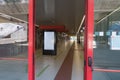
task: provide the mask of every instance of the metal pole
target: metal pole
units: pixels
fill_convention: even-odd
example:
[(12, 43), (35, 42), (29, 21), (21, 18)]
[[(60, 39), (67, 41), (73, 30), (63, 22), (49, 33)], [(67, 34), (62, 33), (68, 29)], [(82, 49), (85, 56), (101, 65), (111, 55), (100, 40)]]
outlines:
[(29, 19), (28, 17), (29, 23), (29, 32), (28, 36), (29, 34), (28, 39), (29, 39), (28, 42), (29, 40), (28, 53), (28, 80), (35, 80), (35, 72), (34, 67), (35, 63), (34, 65), (34, 60), (35, 46), (35, 16), (34, 18), (35, 14), (35, 0), (29, 0)]

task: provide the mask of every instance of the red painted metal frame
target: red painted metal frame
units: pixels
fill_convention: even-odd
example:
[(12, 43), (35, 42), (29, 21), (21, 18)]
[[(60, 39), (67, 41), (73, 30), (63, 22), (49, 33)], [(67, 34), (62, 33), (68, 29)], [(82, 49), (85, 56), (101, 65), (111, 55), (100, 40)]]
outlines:
[(105, 72), (111, 72), (120, 73), (120, 70), (116, 70), (108, 69), (101, 69), (97, 68), (95, 69), (94, 67), (94, 71)]
[(28, 39), (29, 43), (28, 50), (28, 80), (35, 80), (35, 75), (34, 64), (34, 60), (35, 46), (35, 21), (34, 23), (35, 19), (35, 16), (34, 18), (35, 14), (35, 0), (29, 0), (29, 16), (28, 21), (29, 19), (29, 25), (28, 23), (29, 27), (29, 31), (28, 35), (29, 33)]
[(55, 25), (56, 26), (48, 25), (41, 25), (40, 28), (42, 30), (54, 30), (58, 32), (67, 32), (67, 29), (66, 31), (65, 26)]
[[(94, 6), (94, 0), (86, 0), (86, 26), (85, 30), (86, 28), (85, 33), (85, 60), (86, 62), (84, 76), (85, 74), (84, 80), (92, 80), (92, 72), (91, 67), (88, 66), (88, 57), (93, 57), (93, 51), (92, 46), (93, 38), (94, 18), (94, 8), (93, 10)], [(34, 39), (35, 35), (35, 24), (34, 20), (35, 21), (34, 17), (35, 11), (34, 12), (35, 8), (35, 0), (29, 0), (29, 45), (28, 52), (29, 50), (28, 59), (28, 80), (35, 80), (35, 74), (34, 65), (34, 61), (35, 45), (35, 39), (34, 41), (35, 37)]]
[(84, 57), (85, 61), (84, 72), (84, 80), (92, 80), (92, 67), (88, 66), (88, 57), (94, 58), (93, 57), (93, 45), (92, 47), (93, 41), (93, 37), (94, 23), (94, 0), (86, 0), (86, 11), (85, 9), (86, 13), (86, 19), (85, 26), (86, 24), (85, 29), (85, 39), (84, 43), (85, 41), (84, 45), (85, 49), (84, 50)]

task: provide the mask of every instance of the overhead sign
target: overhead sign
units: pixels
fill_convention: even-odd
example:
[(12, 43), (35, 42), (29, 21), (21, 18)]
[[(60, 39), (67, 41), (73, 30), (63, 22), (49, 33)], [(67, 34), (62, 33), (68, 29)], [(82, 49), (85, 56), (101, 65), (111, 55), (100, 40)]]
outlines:
[(65, 26), (55, 25), (57, 26), (53, 25), (41, 25), (40, 28), (42, 30), (53, 30), (59, 32), (67, 32), (67, 29), (66, 31)]

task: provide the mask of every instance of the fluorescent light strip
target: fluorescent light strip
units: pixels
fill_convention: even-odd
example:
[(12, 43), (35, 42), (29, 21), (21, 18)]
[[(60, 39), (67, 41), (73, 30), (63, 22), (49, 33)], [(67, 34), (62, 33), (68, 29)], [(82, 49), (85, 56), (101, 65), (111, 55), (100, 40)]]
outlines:
[(81, 22), (77, 32), (76, 35), (79, 33), (80, 29), (82, 26), (86, 16), (84, 15)]
[(120, 7), (119, 7), (112, 12), (106, 16), (96, 23), (97, 25), (99, 23), (111, 15), (117, 11), (120, 10)]

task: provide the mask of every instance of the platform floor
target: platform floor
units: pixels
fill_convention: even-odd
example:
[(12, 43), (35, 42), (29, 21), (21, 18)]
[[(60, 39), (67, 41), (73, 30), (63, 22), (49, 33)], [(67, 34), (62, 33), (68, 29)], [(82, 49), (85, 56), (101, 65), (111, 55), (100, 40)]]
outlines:
[[(58, 43), (58, 48), (57, 52), (58, 51), (56, 56), (54, 56), (42, 55), (42, 51), (41, 50), (37, 50), (35, 56), (35, 71), (36, 71), (35, 75), (36, 79), (34, 80), (54, 80), (54, 79), (60, 68), (67, 54), (73, 43), (74, 42), (68, 41), (62, 41)], [(28, 66), (27, 57), (26, 53), (25, 55), (21, 54), (23, 55), (10, 56), (12, 57), (8, 56), (10, 57), (1, 57), (0, 60), (0, 80), (27, 80), (28, 78)]]
[(61, 42), (65, 44), (60, 45), (62, 44), (58, 44), (58, 46), (61, 48), (58, 48), (58, 51), (56, 56), (40, 55), (39, 53), (41, 52), (36, 53), (39, 54), (39, 56), (36, 60), (36, 80), (64, 80), (62, 79), (67, 80), (83, 80), (83, 53), (79, 51), (82, 49), (80, 49), (80, 45), (76, 44), (78, 43), (72, 44), (74, 43), (69, 41), (67, 42)]
[[(42, 50), (40, 49), (36, 51), (35, 58), (35, 80), (83, 80), (83, 76), (84, 72), (83, 73), (84, 63), (83, 58), (84, 58), (83, 54), (83, 50), (80, 44), (74, 43), (70, 41), (62, 41), (58, 43), (58, 51), (56, 56), (44, 55), (42, 55)], [(12, 57), (15, 58), (22, 58), (24, 59), (20, 59), (16, 60), (11, 58), (7, 59), (0, 59), (0, 80), (28, 80), (28, 68), (27, 55), (20, 55)], [(104, 46), (100, 47), (100, 45), (98, 48), (94, 49), (95, 55), (94, 54), (95, 59), (95, 63), (96, 63), (94, 67), (101, 68), (112, 69), (120, 69), (119, 64), (120, 59), (119, 56), (119, 51), (112, 51), (108, 49), (109, 48)], [(120, 78), (120, 73), (110, 72), (103, 72), (93, 71), (93, 80), (119, 80)], [(112, 66), (110, 67), (107, 66), (111, 64), (105, 65), (103, 65), (104, 60), (108, 60), (104, 62), (110, 62), (108, 61), (112, 59), (113, 61), (113, 62), (110, 61), (111, 63), (115, 62), (118, 64), (117, 67), (117, 68), (114, 67), (117, 65), (112, 64)], [(116, 54), (116, 56), (117, 57), (111, 55), (113, 55)], [(115, 58), (111, 59), (113, 58), (111, 57), (115, 57)], [(102, 53), (105, 52), (107, 53)], [(108, 57), (109, 55), (109, 59)], [(118, 59), (115, 59), (116, 58)]]
[(69, 50), (73, 43), (74, 42), (61, 41), (63, 42), (60, 42), (58, 43), (57, 54), (56, 56), (44, 55), (42, 55), (42, 51), (40, 50), (39, 49), (37, 53), (36, 51), (36, 56), (35, 65), (36, 63), (35, 67), (36, 77), (35, 75), (36, 79), (34, 80), (54, 80), (55, 77), (57, 73), (65, 58)]
[(0, 60), (0, 80), (28, 80), (28, 76), (27, 78), (28, 75), (27, 68), (27, 61), (26, 60), (22, 61), (24, 60)]
[[(120, 70), (120, 50), (111, 50), (109, 46), (106, 44), (99, 44), (98, 43), (97, 48), (94, 49), (94, 66), (95, 68), (99, 68), (113, 70)], [(119, 80), (120, 78), (120, 73), (118, 72), (106, 72), (100, 71), (102, 72), (98, 71), (93, 71), (93, 80)]]
[(93, 80), (120, 80), (120, 73), (110, 72), (103, 72), (93, 71)]

